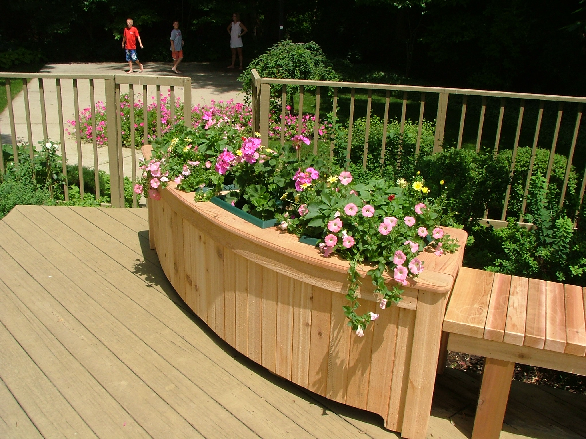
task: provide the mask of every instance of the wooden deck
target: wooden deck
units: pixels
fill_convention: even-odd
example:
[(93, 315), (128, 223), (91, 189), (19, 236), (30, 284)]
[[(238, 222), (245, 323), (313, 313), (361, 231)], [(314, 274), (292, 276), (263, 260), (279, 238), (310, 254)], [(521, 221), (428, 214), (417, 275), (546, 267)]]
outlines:
[[(149, 249), (146, 209), (113, 209), (19, 206), (0, 222), (0, 437), (104, 437), (192, 437), (393, 438), (397, 434), (384, 430), (380, 417), (325, 400), (267, 372), (221, 341), (183, 304), (162, 273), (156, 253)], [(514, 382), (501, 438), (586, 438), (586, 396)], [(470, 437), (480, 377), (448, 369), (437, 381), (428, 437), (450, 439)]]

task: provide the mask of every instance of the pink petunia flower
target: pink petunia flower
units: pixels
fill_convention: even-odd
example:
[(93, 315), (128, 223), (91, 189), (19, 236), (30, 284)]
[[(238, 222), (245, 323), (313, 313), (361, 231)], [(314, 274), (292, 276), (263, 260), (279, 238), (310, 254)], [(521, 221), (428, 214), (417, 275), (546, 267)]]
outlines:
[(177, 176), (174, 180), (174, 181), (176, 184), (180, 184), (182, 182), (183, 178), (183, 177), (184, 176), (181, 175)]
[(205, 164), (206, 168), (209, 168), (207, 169), (211, 168), (212, 164), (211, 161), (207, 160)]
[(298, 209), (298, 212), (300, 216), (303, 216), (308, 213), (308, 209), (306, 204), (302, 204)]
[(388, 299), (384, 299), (384, 298), (380, 300), (380, 305), (379, 303), (380, 308), (384, 310), (385, 308), (386, 310), (387, 300)]
[(432, 234), (433, 238), (437, 239), (441, 239), (444, 235), (444, 232), (442, 228), (437, 227), (433, 230)]
[(139, 194), (141, 194), (143, 191), (143, 186), (140, 184), (135, 184), (134, 187), (134, 193)]
[(418, 230), (418, 235), (423, 238), (427, 236), (428, 234), (428, 232), (426, 228), (424, 227), (419, 227)]
[(348, 171), (344, 171), (340, 173), (339, 178), (340, 181), (342, 185), (348, 185), (352, 180), (353, 179), (351, 173)]
[(407, 278), (408, 272), (407, 268), (401, 265), (394, 269), (394, 280), (403, 285), (407, 285)]
[(423, 213), (423, 209), (427, 208), (425, 207), (427, 206), (423, 203), (420, 203), (414, 206), (414, 208), (415, 212), (419, 215), (421, 215)]
[(406, 216), (404, 219), (405, 224), (409, 227), (412, 227), (415, 223), (416, 222), (415, 218), (414, 218), (410, 216)]
[(159, 187), (160, 185), (160, 180), (157, 178), (152, 178), (150, 182), (150, 186), (155, 189)]
[(392, 228), (390, 224), (386, 222), (381, 222), (378, 229), (379, 233), (385, 236), (389, 234), (392, 230)]
[(362, 211), (362, 215), (365, 217), (371, 217), (373, 216), (375, 211), (373, 206), (366, 204), (368, 205), (363, 206)]
[(376, 314), (372, 312), (369, 312), (371, 322), (372, 321), (375, 321), (377, 318), (378, 320), (379, 314)]
[(409, 240), (408, 240), (404, 242), (405, 245), (409, 245), (412, 253), (414, 253), (418, 252), (419, 248), (419, 244), (411, 241)]
[(328, 234), (324, 239), (324, 241), (327, 247), (333, 247), (335, 246), (337, 242), (337, 238), (336, 236), (332, 234)]
[(355, 243), (355, 241), (353, 237), (348, 235), (343, 237), (343, 246), (346, 248), (351, 248)]
[(440, 256), (444, 254), (444, 252), (442, 248), (442, 242), (438, 243), (435, 252), (434, 250), (434, 254), (437, 256)]
[(185, 164), (183, 167), (182, 174), (186, 176), (188, 176), (192, 173), (191, 172), (187, 166)]
[(328, 230), (330, 230), (332, 232), (336, 233), (340, 231), (343, 225), (342, 221), (338, 218), (328, 222)]
[(414, 258), (409, 264), (409, 270), (415, 275), (416, 275), (420, 274), (423, 270), (423, 262), (417, 258)]
[(350, 216), (355, 216), (358, 210), (357, 206), (353, 203), (348, 203), (344, 208), (345, 213)]
[(148, 195), (149, 193), (149, 198), (156, 200), (160, 200), (161, 198), (161, 196), (159, 192), (155, 189), (149, 189)]
[(391, 229), (395, 227), (397, 225), (398, 221), (398, 219), (394, 217), (385, 217), (383, 221), (388, 224), (391, 228)]
[(319, 172), (313, 168), (312, 167), (308, 167), (305, 172), (310, 176), (312, 180), (318, 179), (319, 177)]
[(405, 262), (406, 258), (406, 256), (401, 250), (397, 250), (394, 255), (393, 260), (393, 262), (397, 265), (401, 265)]

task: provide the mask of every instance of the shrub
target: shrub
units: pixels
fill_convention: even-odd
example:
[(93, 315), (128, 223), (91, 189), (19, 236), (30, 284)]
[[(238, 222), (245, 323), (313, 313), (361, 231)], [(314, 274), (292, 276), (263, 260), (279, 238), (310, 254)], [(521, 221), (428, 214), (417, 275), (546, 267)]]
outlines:
[(46, 204), (50, 199), (50, 195), (47, 189), (38, 185), (33, 177), (33, 168), (30, 161), (23, 160), (16, 169), (11, 163), (7, 167), (6, 172), (0, 186), (0, 219), (6, 215), (17, 205), (39, 205)]
[[(237, 79), (243, 83), (243, 90), (246, 95), (247, 102), (250, 102), (253, 84), (251, 70), (255, 68), (262, 77), (282, 79), (292, 79), (338, 81), (340, 77), (333, 69), (319, 45), (314, 42), (304, 43), (294, 43), (288, 40), (283, 40), (274, 45), (265, 53), (254, 59)], [(293, 109), (293, 95), (298, 92), (299, 86), (287, 86), (287, 95), (288, 103)], [(271, 98), (274, 104), (280, 103), (281, 93), (280, 87), (271, 87)], [(307, 90), (312, 90), (312, 87), (306, 87)]]

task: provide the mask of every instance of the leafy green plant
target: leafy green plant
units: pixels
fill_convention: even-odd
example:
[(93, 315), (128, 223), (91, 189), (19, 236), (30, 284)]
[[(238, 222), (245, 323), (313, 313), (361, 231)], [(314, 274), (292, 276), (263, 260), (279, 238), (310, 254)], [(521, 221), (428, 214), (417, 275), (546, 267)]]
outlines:
[[(261, 77), (284, 79), (298, 79), (315, 80), (338, 81), (339, 77), (332, 67), (319, 45), (314, 42), (304, 43), (294, 43), (288, 40), (283, 40), (274, 45), (266, 52), (253, 60), (242, 73), (238, 79), (243, 85), (243, 89), (249, 103), (251, 97), (253, 84), (251, 70), (256, 69)], [(271, 100), (279, 111), (280, 105), (281, 91), (279, 87), (271, 87)], [(299, 91), (299, 86), (287, 86), (287, 103), (292, 109), (294, 106), (293, 96)], [(305, 87), (309, 92), (315, 87)]]

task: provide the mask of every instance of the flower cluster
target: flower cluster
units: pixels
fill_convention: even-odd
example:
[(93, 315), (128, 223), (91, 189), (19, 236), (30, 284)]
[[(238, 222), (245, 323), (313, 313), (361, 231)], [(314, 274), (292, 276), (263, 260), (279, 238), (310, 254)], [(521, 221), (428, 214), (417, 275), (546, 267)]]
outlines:
[[(281, 228), (289, 232), (320, 239), (319, 247), (324, 257), (329, 257), (335, 254), (350, 261), (349, 279), (351, 284), (347, 296), (351, 305), (345, 308), (345, 313), (357, 334), (361, 335), (372, 318), (369, 314), (357, 315), (359, 282), (358, 264), (367, 264), (368, 274), (376, 287), (375, 292), (381, 309), (386, 308), (389, 302), (396, 302), (400, 297), (401, 290), (399, 286), (408, 286), (411, 279), (424, 272), (424, 265), (419, 255), (427, 245), (433, 248), (438, 256), (446, 250), (455, 250), (454, 243), (437, 223), (441, 206), (433, 200), (424, 198), (429, 191), (422, 178), (418, 177), (410, 184), (404, 179), (397, 180), (395, 187), (382, 180), (375, 180), (365, 183), (356, 182), (350, 172), (344, 171), (336, 175), (326, 176), (311, 187), (307, 183), (298, 185), (301, 189), (288, 213), (283, 215)], [(307, 178), (308, 172), (297, 170), (296, 178), (302, 175)], [(389, 279), (394, 280), (396, 285), (388, 288)], [(296, 210), (299, 216), (289, 213)], [(318, 175), (318, 171), (311, 168)]]

